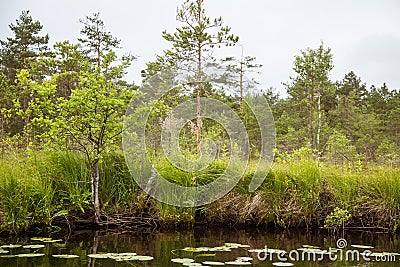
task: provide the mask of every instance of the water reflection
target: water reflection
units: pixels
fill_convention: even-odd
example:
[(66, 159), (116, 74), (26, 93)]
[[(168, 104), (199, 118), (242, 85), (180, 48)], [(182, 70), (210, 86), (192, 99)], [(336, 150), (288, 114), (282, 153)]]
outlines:
[[(247, 248), (240, 248), (234, 249), (230, 252), (212, 252), (199, 253), (180, 250), (186, 247), (219, 247), (227, 243), (236, 243), (249, 245), (253, 249), (271, 248), (282, 249), (288, 251), (300, 248), (304, 245), (317, 246), (324, 250), (336, 246), (337, 239), (343, 237), (347, 240), (348, 245), (353, 244), (374, 246), (374, 252), (400, 252), (400, 245), (397, 235), (377, 234), (362, 232), (346, 232), (344, 236), (334, 236), (322, 231), (308, 231), (300, 232), (296, 231), (284, 232), (270, 231), (263, 229), (234, 230), (230, 229), (211, 229), (202, 227), (187, 231), (173, 231), (163, 232), (144, 229), (133, 232), (112, 232), (102, 231), (90, 232), (86, 231), (76, 232), (69, 236), (53, 236), (54, 239), (61, 238), (64, 242), (46, 243), (44, 248), (28, 251), (22, 248), (10, 249), (10, 253), (1, 253), (0, 266), (16, 266), (20, 267), (35, 266), (65, 266), (69, 267), (76, 266), (102, 266), (106, 267), (119, 266), (152, 266), (175, 267), (183, 265), (171, 262), (172, 258), (186, 257), (195, 259), (196, 262), (211, 261), (225, 262), (234, 260), (238, 257), (254, 257), (253, 266), (272, 266), (272, 262), (268, 259), (264, 261), (257, 260), (257, 253), (249, 253)], [(110, 259), (96, 259), (90, 258), (86, 255), (110, 251), (116, 253), (133, 252), (143, 255), (153, 256), (155, 260), (142, 262), (137, 261), (121, 262)], [(357, 261), (349, 262), (340, 261), (336, 262), (329, 261), (327, 256), (323, 262), (311, 262), (307, 261), (293, 262), (295, 266), (398, 266), (395, 261), (390, 263)], [(11, 237), (0, 239), (0, 244), (38, 244), (38, 241), (33, 241), (28, 237)], [(28, 252), (45, 253), (44, 257), (28, 258), (4, 258), (4, 256)], [(74, 254), (80, 257), (75, 259), (61, 259), (50, 256), (54, 254)], [(215, 254), (215, 256), (205, 255), (206, 254)], [(398, 255), (395, 260), (400, 261)], [(349, 245), (346, 249), (352, 249)]]

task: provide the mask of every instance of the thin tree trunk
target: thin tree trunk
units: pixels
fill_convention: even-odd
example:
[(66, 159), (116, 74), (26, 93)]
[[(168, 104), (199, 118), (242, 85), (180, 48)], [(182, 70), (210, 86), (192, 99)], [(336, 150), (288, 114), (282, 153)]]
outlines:
[(99, 160), (97, 159), (93, 162), (91, 173), (92, 171), (92, 190), (93, 202), (94, 212), (95, 210), (94, 217), (94, 222), (98, 225), (100, 221), (101, 209), (100, 211), (99, 194)]
[(239, 101), (240, 105), (240, 110), (242, 110), (242, 106), (243, 94), (243, 60), (241, 60), (240, 65), (240, 97)]
[(5, 117), (3, 113), (1, 113), (1, 137), (0, 135), (1, 139), (3, 139), (5, 138)]
[[(24, 127), (26, 142), (26, 147), (29, 147), (30, 140), (29, 135), (29, 131), (28, 127), (30, 119), (30, 116), (25, 113), (24, 122)], [(29, 93), (27, 89), (26, 89), (24, 102), (23, 105), (24, 112), (27, 112), (28, 107), (29, 103)]]
[(100, 50), (101, 45), (101, 41), (99, 25), (97, 23), (97, 33), (98, 43), (96, 48), (97, 52), (97, 64), (99, 71), (100, 69), (101, 61), (100, 56), (101, 58), (101, 48)]
[(100, 69), (100, 63), (101, 65), (100, 60), (100, 49), (98, 49), (97, 54), (97, 61), (98, 69)]
[(319, 152), (320, 146), (320, 141), (321, 123), (322, 116), (321, 113), (321, 95), (322, 94), (318, 93), (318, 127), (317, 131), (316, 144), (317, 158), (319, 161), (320, 155), (320, 150)]
[(313, 93), (314, 93), (312, 88), (311, 90), (310, 97), (309, 114), (310, 138), (310, 143), (312, 152), (314, 153), (315, 146), (314, 145), (314, 141), (313, 124), (313, 104), (314, 100)]
[(25, 130), (26, 140), (26, 147), (29, 147), (30, 142), (29, 131), (28, 126), (29, 122), (29, 118), (27, 115), (24, 119)]
[(347, 133), (350, 138), (351, 142), (351, 144), (354, 144), (354, 138), (351, 130), (350, 115), (349, 107), (348, 98), (346, 95), (344, 98), (344, 105), (346, 116), (346, 127)]
[(197, 135), (197, 149), (199, 156), (201, 153), (200, 145), (201, 137), (201, 129), (202, 125), (201, 112), (201, 104), (200, 100), (201, 94), (201, 48), (199, 44), (198, 49), (198, 63), (197, 61), (198, 66), (197, 85), (197, 127), (196, 131)]
[(243, 58), (243, 46), (242, 44), (242, 49), (240, 65), (240, 97), (239, 102), (240, 106), (240, 110), (242, 110), (243, 91), (243, 63), (244, 65)]

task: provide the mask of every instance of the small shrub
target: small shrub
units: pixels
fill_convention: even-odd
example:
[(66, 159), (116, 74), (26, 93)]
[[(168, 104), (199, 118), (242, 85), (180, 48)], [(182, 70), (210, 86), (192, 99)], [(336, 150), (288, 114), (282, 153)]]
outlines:
[(337, 229), (341, 227), (345, 228), (344, 227), (345, 223), (351, 218), (351, 215), (348, 210), (345, 210), (338, 207), (336, 207), (333, 212), (330, 213), (326, 218), (324, 227), (326, 228), (330, 228)]

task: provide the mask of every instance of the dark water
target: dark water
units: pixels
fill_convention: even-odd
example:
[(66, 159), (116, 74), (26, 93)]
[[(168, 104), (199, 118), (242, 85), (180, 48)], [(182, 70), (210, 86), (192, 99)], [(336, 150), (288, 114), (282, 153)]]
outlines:
[[(267, 230), (253, 229), (241, 230), (197, 228), (189, 231), (162, 232), (147, 230), (142, 230), (134, 232), (76, 232), (70, 235), (53, 236), (53, 238), (61, 238), (63, 242), (51, 243), (46, 243), (44, 248), (35, 249), (17, 248), (12, 249), (4, 248), (8, 253), (0, 254), (1, 256), (13, 254), (36, 252), (45, 254), (45, 256), (33, 258), (0, 258), (0, 266), (17, 266), (22, 267), (33, 266), (63, 266), (67, 267), (78, 266), (101, 266), (105, 267), (118, 266), (172, 266), (176, 267), (184, 265), (171, 262), (172, 258), (188, 257), (200, 263), (204, 261), (218, 261), (222, 262), (233, 261), (238, 257), (253, 257), (252, 266), (273, 266), (272, 262), (278, 261), (277, 256), (270, 260), (269, 255), (266, 260), (264, 254), (250, 253), (247, 249), (261, 249), (265, 247), (285, 250), (288, 252), (300, 248), (304, 245), (311, 245), (326, 249), (336, 246), (337, 239), (343, 237), (317, 231), (299, 232), (272, 232)], [(370, 251), (377, 252), (400, 252), (399, 236), (383, 234), (375, 234), (363, 232), (347, 232), (343, 235), (348, 244), (344, 251), (349, 249), (356, 250), (349, 244), (368, 245), (375, 247)], [(341, 258), (339, 250), (336, 254), (338, 261), (331, 261), (327, 254), (322, 261), (316, 261), (311, 257), (305, 256), (303, 261), (299, 253), (299, 261), (288, 259), (295, 266), (400, 266), (400, 256), (386, 257), (392, 262), (376, 262), (375, 258), (371, 256), (367, 258), (368, 262), (362, 259), (358, 260), (346, 261), (345, 253)], [(134, 252), (140, 255), (148, 255), (154, 257), (154, 260), (143, 262), (135, 261), (118, 262), (111, 259), (91, 259), (87, 255), (95, 252), (113, 252), (117, 253), (128, 252)], [(188, 252), (180, 250), (186, 247), (218, 247), (228, 243), (238, 243), (251, 246), (248, 248), (234, 248), (229, 252)], [(40, 241), (33, 241), (28, 237), (18, 237), (0, 238), (0, 245), (9, 244), (44, 244)], [(80, 258), (70, 259), (60, 259), (52, 257), (53, 254), (75, 254)], [(203, 254), (214, 254), (216, 256), (207, 256)], [(292, 252), (292, 259), (297, 256)], [(360, 252), (366, 250), (359, 248)], [(357, 258), (348, 257), (349, 260)]]

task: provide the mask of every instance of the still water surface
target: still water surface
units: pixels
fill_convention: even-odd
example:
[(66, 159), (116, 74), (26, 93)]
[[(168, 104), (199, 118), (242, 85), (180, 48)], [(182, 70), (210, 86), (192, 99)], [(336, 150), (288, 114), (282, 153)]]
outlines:
[[(0, 245), (17, 244), (23, 245), (32, 244), (44, 244), (43, 248), (32, 249), (20, 247), (16, 248), (3, 248), (0, 257), (0, 266), (36, 267), (61, 266), (69, 267), (76, 266), (100, 266), (104, 267), (125, 266), (148, 266), (177, 267), (185, 265), (171, 262), (173, 258), (192, 258), (198, 263), (206, 261), (228, 262), (234, 261), (239, 257), (249, 257), (253, 258), (251, 266), (273, 266), (272, 263), (279, 261), (276, 254), (271, 258), (263, 253), (251, 252), (247, 250), (256, 249), (271, 248), (284, 250), (291, 254), (292, 260), (288, 254), (281, 256), (296, 266), (389, 266), (400, 266), (400, 256), (388, 256), (383, 259), (391, 262), (376, 262), (382, 260), (382, 254), (367, 257), (371, 262), (366, 262), (360, 254), (360, 260), (356, 260), (346, 261), (346, 251), (363, 252), (367, 248), (355, 248), (350, 245), (366, 245), (374, 247), (367, 249), (373, 252), (387, 252), (400, 253), (399, 235), (375, 234), (363, 232), (347, 232), (343, 235), (331, 235), (325, 232), (314, 231), (302, 232), (274, 232), (258, 229), (237, 230), (227, 229), (211, 229), (203, 227), (188, 231), (174, 231), (164, 232), (148, 230), (142, 230), (134, 232), (76, 232), (70, 235), (53, 236), (53, 239), (61, 239), (62, 241), (47, 243), (33, 240), (29, 237), (12, 237), (0, 239)], [(134, 252), (140, 255), (151, 256), (155, 259), (148, 261), (116, 261), (112, 259), (96, 259), (88, 257), (90, 253), (115, 253)], [(323, 251), (337, 246), (337, 240), (342, 237), (346, 238), (347, 244), (342, 255), (340, 250), (330, 254), (332, 258), (339, 259), (333, 262), (328, 254), (322, 255), (317, 253), (315, 262), (313, 256), (302, 255), (302, 250), (293, 251), (306, 245), (317, 246)], [(203, 247), (221, 247), (226, 243), (236, 243), (250, 246), (241, 248), (233, 248), (228, 251), (212, 251), (194, 252), (180, 250), (186, 247), (198, 248)], [(41, 253), (45, 256), (30, 258), (9, 256), (24, 253)], [(53, 258), (52, 254), (73, 254), (80, 257), (71, 259)], [(298, 261), (294, 258), (298, 257)]]

